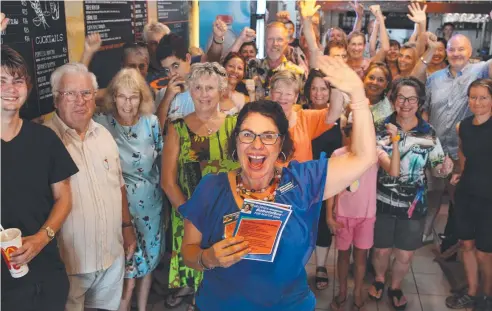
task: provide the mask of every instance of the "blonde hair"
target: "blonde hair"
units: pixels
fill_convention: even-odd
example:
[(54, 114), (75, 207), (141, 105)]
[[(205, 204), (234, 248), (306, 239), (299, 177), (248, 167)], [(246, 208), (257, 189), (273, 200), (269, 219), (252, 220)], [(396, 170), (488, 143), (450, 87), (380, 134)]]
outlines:
[(221, 93), (226, 89), (228, 84), (227, 79), (227, 73), (225, 69), (219, 63), (215, 62), (206, 62), (204, 63), (196, 63), (191, 66), (190, 73), (187, 80), (188, 85), (192, 84), (204, 76), (216, 77), (218, 81), (218, 88)]
[(287, 70), (283, 70), (274, 74), (270, 81), (270, 85), (272, 90), (276, 88), (276, 87), (279, 82), (283, 82), (294, 86), (294, 89), (297, 94), (299, 94), (301, 85), (300, 81), (297, 75)]
[(102, 111), (106, 113), (115, 113), (116, 111), (115, 97), (118, 90), (123, 89), (139, 91), (140, 95), (139, 114), (144, 115), (152, 114), (154, 107), (153, 98), (150, 90), (146, 82), (139, 72), (133, 68), (123, 68), (117, 73), (111, 81), (106, 90), (106, 93), (103, 100)]

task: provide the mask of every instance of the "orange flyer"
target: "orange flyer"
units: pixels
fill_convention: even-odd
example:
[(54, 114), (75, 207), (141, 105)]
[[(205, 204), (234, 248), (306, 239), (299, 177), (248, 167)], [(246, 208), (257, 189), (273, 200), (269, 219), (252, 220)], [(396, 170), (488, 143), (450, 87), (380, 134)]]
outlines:
[(237, 234), (235, 235), (244, 237), (247, 242), (248, 240), (251, 251), (250, 255), (271, 255), (274, 248), (278, 233), (282, 225), (282, 221), (278, 220), (254, 219), (242, 218), (238, 226)]

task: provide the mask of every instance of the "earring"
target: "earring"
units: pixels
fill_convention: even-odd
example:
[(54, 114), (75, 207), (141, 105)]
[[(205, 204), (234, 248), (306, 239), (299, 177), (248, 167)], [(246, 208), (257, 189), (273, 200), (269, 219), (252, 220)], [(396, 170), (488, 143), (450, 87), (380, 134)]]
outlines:
[(284, 158), (285, 159), (281, 162), (285, 162), (283, 163), (287, 162), (287, 158), (284, 152), (283, 151), (279, 154), (282, 155)]
[(236, 161), (239, 160), (235, 158), (235, 154), (237, 154), (236, 150), (235, 148), (231, 156), (232, 158), (232, 160)]

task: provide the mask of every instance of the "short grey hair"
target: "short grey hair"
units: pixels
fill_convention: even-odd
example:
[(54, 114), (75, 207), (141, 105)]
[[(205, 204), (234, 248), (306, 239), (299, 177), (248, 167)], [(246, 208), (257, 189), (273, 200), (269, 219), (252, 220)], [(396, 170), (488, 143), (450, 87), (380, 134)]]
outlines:
[(171, 31), (168, 26), (165, 25), (159, 22), (150, 22), (144, 26), (143, 35), (144, 42), (148, 43), (148, 37), (150, 33), (162, 33), (165, 35), (169, 34)]
[(215, 62), (206, 62), (204, 63), (194, 63), (191, 67), (190, 73), (187, 80), (188, 85), (190, 85), (197, 81), (204, 76), (208, 76), (217, 77), (218, 83), (219, 92), (224, 92), (227, 88), (228, 83), (226, 70), (219, 63)]
[(73, 73), (80, 74), (84, 74), (89, 76), (91, 80), (93, 89), (96, 91), (98, 89), (98, 85), (96, 77), (93, 73), (89, 71), (85, 65), (81, 63), (74, 62), (72, 63), (68, 63), (63, 65), (59, 67), (51, 74), (50, 81), (53, 96), (56, 98), (58, 94), (60, 81), (65, 74)]
[(300, 79), (297, 75), (292, 72), (288, 70), (282, 70), (275, 73), (270, 80), (270, 87), (272, 90), (276, 88), (279, 82), (283, 82), (289, 85), (292, 85), (293, 88), (296, 93), (299, 94), (301, 86), (301, 83)]

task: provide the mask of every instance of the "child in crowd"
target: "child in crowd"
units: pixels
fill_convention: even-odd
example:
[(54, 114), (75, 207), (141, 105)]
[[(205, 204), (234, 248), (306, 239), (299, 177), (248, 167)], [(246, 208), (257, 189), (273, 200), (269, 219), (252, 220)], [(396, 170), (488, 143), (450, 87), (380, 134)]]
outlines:
[[(400, 164), (400, 154), (397, 147), (399, 139), (397, 126), (388, 123), (387, 129), (395, 148), (391, 157), (384, 151), (378, 148), (378, 162), (368, 170), (354, 183), (336, 196), (329, 199), (326, 220), (331, 230), (335, 235), (336, 247), (338, 251), (338, 257), (337, 268), (340, 287), (338, 295), (334, 298), (331, 304), (332, 310), (342, 310), (347, 298), (347, 281), (349, 269), (351, 250), (351, 245), (354, 245), (355, 276), (354, 297), (354, 310), (361, 310), (364, 305), (362, 294), (363, 279), (365, 274), (367, 253), (373, 244), (375, 218), (376, 214), (376, 195), (377, 173), (380, 166), (394, 177), (399, 176)], [(343, 156), (350, 152), (350, 135), (352, 127), (352, 123), (349, 117), (348, 123), (342, 128), (344, 147), (334, 151), (332, 156)]]

